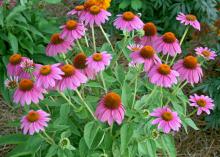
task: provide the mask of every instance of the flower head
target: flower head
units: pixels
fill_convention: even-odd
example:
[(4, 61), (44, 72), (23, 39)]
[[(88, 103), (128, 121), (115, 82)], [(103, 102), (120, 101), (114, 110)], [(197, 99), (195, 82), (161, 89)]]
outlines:
[(109, 54), (105, 51), (103, 52), (99, 52), (95, 53), (89, 57), (88, 56), (86, 64), (92, 69), (96, 72), (99, 73), (97, 72), (103, 71), (106, 67), (106, 66), (110, 65), (110, 62), (112, 58), (111, 54)]
[(195, 50), (197, 55), (201, 56), (208, 60), (214, 60), (216, 56), (217, 56), (215, 51), (213, 51), (207, 47), (197, 47)]
[(10, 89), (14, 89), (17, 88), (18, 84), (18, 77), (16, 76), (11, 76), (7, 79), (6, 79), (4, 83), (6, 88)]
[(23, 57), (19, 54), (14, 54), (10, 56), (8, 65), (7, 66), (7, 72), (9, 76), (19, 76), (22, 71), (22, 69), (20, 65), (20, 63), (26, 59), (26, 57)]
[(86, 64), (87, 60), (87, 57), (84, 53), (80, 53), (76, 55), (73, 60), (73, 64), (75, 68), (79, 70), (84, 74), (90, 79), (95, 79), (95, 77), (97, 74), (98, 73), (94, 71), (96, 70), (94, 70)]
[(131, 53), (130, 56), (131, 57), (133, 62), (136, 63), (140, 64), (144, 63), (145, 67), (145, 70), (148, 71), (155, 65), (159, 63), (161, 63), (161, 61), (158, 56), (157, 56), (155, 51), (153, 47), (149, 46), (143, 46), (141, 49)]
[(154, 125), (158, 124), (158, 129), (162, 129), (164, 133), (168, 133), (172, 130), (176, 131), (180, 131), (179, 130), (181, 126), (181, 121), (179, 117), (177, 112), (173, 112), (169, 107), (166, 106), (161, 108), (156, 108), (150, 115), (154, 117), (156, 117), (156, 119), (152, 121), (153, 126)]
[(208, 114), (210, 114), (210, 110), (213, 110), (214, 106), (213, 101), (210, 97), (204, 95), (200, 95), (200, 96), (196, 94), (192, 95), (191, 95), (189, 100), (190, 102), (190, 106), (196, 107), (198, 109), (197, 111), (197, 115), (200, 115), (203, 111), (207, 113)]
[(85, 10), (85, 9), (84, 5), (79, 5), (77, 6), (72, 10), (67, 13), (68, 16), (77, 14), (79, 17), (80, 20), (80, 17), (83, 13)]
[(150, 22), (146, 23), (143, 27), (144, 33), (145, 33), (143, 37), (141, 39), (141, 44), (144, 45), (149, 45), (153, 46), (154, 42), (155, 41), (156, 41), (158, 37), (157, 34), (157, 27), (153, 24), (155, 23)]
[(116, 20), (114, 21), (114, 25), (117, 29), (129, 32), (134, 30), (138, 30), (142, 29), (144, 24), (138, 16), (133, 13), (129, 11), (127, 12), (122, 13), (124, 14), (116, 15), (118, 16)]
[(188, 14), (186, 15), (180, 12), (176, 18), (177, 20), (186, 25), (190, 25), (196, 29), (200, 31), (200, 25), (199, 21), (198, 21), (196, 16), (191, 14)]
[(48, 124), (47, 124), (50, 120), (49, 116), (50, 116), (49, 114), (42, 110), (38, 110), (36, 111), (32, 110), (28, 112), (28, 114), (23, 117), (21, 121), (21, 129), (22, 129), (24, 134), (28, 134), (33, 135), (35, 133), (39, 133), (40, 131), (44, 131), (45, 127), (47, 127)]
[(127, 47), (130, 51), (135, 52), (135, 51), (139, 51), (143, 46), (139, 44), (129, 44)]
[(51, 38), (50, 42), (47, 46), (46, 49), (46, 54), (49, 56), (55, 56), (62, 53), (67, 53), (68, 50), (71, 50), (71, 41), (69, 41), (60, 37), (60, 34), (56, 33), (52, 35)]
[(65, 25), (61, 26), (62, 27), (59, 27), (63, 29), (60, 35), (60, 37), (69, 41), (73, 41), (79, 39), (84, 36), (85, 32), (85, 28), (83, 24), (78, 22), (74, 20), (68, 20)]
[(84, 25), (90, 25), (90, 27), (94, 26), (95, 25), (99, 26), (103, 24), (110, 18), (107, 17), (111, 16), (111, 13), (103, 9), (96, 5), (91, 6), (86, 12), (85, 12), (81, 15), (80, 20), (86, 24)]
[(72, 65), (68, 64), (67, 64), (60, 66), (61, 71), (65, 74), (62, 75), (62, 79), (57, 81), (57, 85), (56, 86), (58, 90), (63, 91), (67, 89), (75, 90), (82, 84), (87, 82), (87, 77)]
[(173, 84), (177, 84), (177, 78), (179, 75), (178, 71), (172, 70), (170, 66), (166, 64), (159, 64), (150, 69), (148, 76), (149, 76), (150, 82), (157, 85), (157, 86), (166, 87), (170, 88)]
[(186, 56), (185, 58), (178, 61), (176, 62), (178, 63), (174, 64), (173, 68), (180, 74), (180, 78), (182, 81), (186, 80), (187, 82), (192, 84), (197, 83), (200, 81), (203, 75), (202, 69), (199, 63), (198, 62), (197, 58), (193, 56)]
[(168, 54), (172, 56), (176, 56), (174, 55), (177, 54), (181, 53), (181, 48), (179, 42), (176, 37), (172, 32), (168, 32), (164, 34), (163, 35), (163, 36), (158, 38), (154, 43), (154, 48), (155, 48), (157, 52), (161, 52), (165, 55)]
[(21, 79), (21, 80), (18, 85), (18, 87), (15, 92), (13, 96), (13, 101), (16, 103), (20, 103), (23, 107), (25, 104), (30, 105), (32, 102), (36, 104), (40, 102), (38, 101), (41, 100), (44, 98), (43, 93), (45, 92), (44, 89), (41, 88), (36, 86), (35, 82), (29, 79)]
[(20, 64), (20, 65), (24, 72), (31, 73), (33, 72), (35, 68), (35, 64), (34, 64), (33, 60), (32, 60), (28, 58), (24, 59)]
[(109, 125), (112, 125), (115, 120), (118, 124), (121, 124), (124, 118), (124, 113), (125, 111), (121, 101), (121, 97), (116, 93), (112, 92), (109, 92), (100, 100), (96, 109), (96, 113), (95, 113), (98, 119), (103, 122), (108, 122)]
[(58, 62), (58, 64), (48, 65), (41, 65), (37, 68), (36, 73), (36, 84), (37, 86), (42, 88), (47, 89), (55, 87), (56, 83), (57, 80), (61, 80), (62, 78), (61, 74), (62, 75), (64, 74), (60, 69), (58, 66), (60, 65)]

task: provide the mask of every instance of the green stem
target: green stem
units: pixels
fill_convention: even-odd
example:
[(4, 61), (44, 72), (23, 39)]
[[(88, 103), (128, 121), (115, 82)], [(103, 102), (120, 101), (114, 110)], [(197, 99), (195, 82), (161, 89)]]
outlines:
[(108, 90), (107, 89), (103, 75), (102, 71), (101, 73), (100, 71), (100, 76), (102, 81), (105, 92), (106, 94)]
[(111, 48), (114, 53), (114, 49), (109, 39), (102, 26), (101, 25), (99, 26), (101, 30), (107, 41), (111, 47)]
[(93, 44), (95, 54), (97, 52), (96, 49), (96, 43), (95, 38), (94, 27), (93, 24), (91, 28), (92, 32)]
[(84, 39), (85, 37), (86, 46), (89, 47), (89, 45), (87, 35), (85, 31)]
[(169, 59), (169, 55), (168, 53), (166, 59), (165, 63), (167, 64)]
[(161, 108), (163, 105), (163, 90), (162, 92), (163, 88), (161, 86), (160, 89), (161, 99), (160, 97), (161, 101)]
[(193, 110), (189, 115), (188, 113), (187, 117), (191, 117), (193, 115), (197, 112), (197, 109)]
[(58, 92), (69, 104), (70, 105), (76, 110), (77, 109), (71, 101), (66, 97), (64, 93), (60, 92)]
[(95, 120), (97, 120), (94, 114), (93, 113), (93, 112), (86, 102), (85, 102), (80, 93), (77, 89), (76, 92), (79, 97), (87, 109), (90, 113), (94, 119)]
[(183, 35), (180, 41), (180, 44), (181, 46), (188, 32), (189, 28), (189, 26), (187, 26)]
[(76, 40), (77, 45), (82, 53), (83, 52), (84, 52), (80, 44), (79, 40)]
[(55, 144), (54, 140), (44, 131), (43, 132), (43, 133), (47, 138), (49, 140), (53, 143), (51, 144)]
[(39, 132), (39, 136), (48, 143), (52, 145), (53, 144), (49, 139), (45, 137), (40, 133)]
[(113, 66), (112, 67), (116, 66), (114, 65), (117, 64), (117, 62), (123, 52), (123, 50), (126, 46), (127, 36), (127, 32), (125, 32), (124, 41), (124, 43), (122, 47), (121, 46), (121, 50), (112, 64)]
[(135, 102), (137, 90), (137, 87), (138, 75), (135, 77), (135, 82), (134, 93), (132, 105), (132, 109), (133, 109)]
[(62, 56), (64, 61), (65, 61), (66, 64), (68, 64), (68, 62), (66, 58), (66, 55), (63, 53), (61, 53)]
[[(189, 26), (187, 26), (182, 37), (180, 41), (180, 46), (181, 46), (189, 30)], [(172, 60), (170, 65), (172, 66), (177, 56), (177, 55), (176, 53)]]

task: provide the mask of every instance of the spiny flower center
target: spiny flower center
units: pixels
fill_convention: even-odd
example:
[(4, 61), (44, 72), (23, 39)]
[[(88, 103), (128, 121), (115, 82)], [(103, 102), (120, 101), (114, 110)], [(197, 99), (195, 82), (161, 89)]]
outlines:
[(90, 7), (90, 13), (94, 15), (96, 15), (100, 13), (101, 12), (101, 8), (98, 6), (94, 5)]
[(87, 0), (84, 4), (85, 9), (86, 8), (90, 8), (92, 6), (96, 4), (96, 0)]
[(162, 119), (166, 121), (169, 121), (173, 119), (173, 116), (171, 112), (166, 111), (166, 113), (165, 111), (162, 115)]
[(74, 66), (73, 66), (69, 64), (65, 64), (67, 65), (63, 65), (61, 68), (61, 69), (64, 73), (64, 75), (62, 76), (66, 77), (71, 76), (75, 73), (75, 69)]
[(51, 73), (51, 66), (49, 65), (45, 65), (41, 67), (40, 70), (40, 74), (45, 75), (45, 76)]
[(163, 37), (163, 41), (167, 43), (171, 43), (175, 42), (176, 38), (174, 34), (172, 32), (168, 32), (164, 34)]
[(199, 99), (198, 101), (197, 99), (197, 103), (196, 101), (197, 105), (199, 105), (201, 107), (205, 107), (206, 105), (206, 101), (203, 99)]
[(198, 64), (197, 58), (193, 56), (188, 56), (184, 58), (183, 64), (186, 68), (191, 69), (195, 69), (197, 66), (197, 62)]
[(56, 33), (52, 35), (51, 38), (51, 43), (55, 44), (56, 45), (62, 43), (64, 40), (61, 38), (60, 37), (59, 33)]
[(9, 81), (7, 85), (9, 87), (7, 88), (12, 88), (13, 89), (17, 87), (17, 82), (13, 80)]
[(30, 111), (27, 116), (27, 120), (30, 122), (35, 122), (39, 120), (40, 116), (38, 112), (34, 111)]
[(166, 64), (161, 64), (158, 69), (158, 72), (163, 75), (167, 75), (170, 74), (171, 70), (170, 66)]
[(28, 79), (22, 79), (19, 83), (19, 89), (23, 91), (29, 91), (33, 88), (34, 84), (34, 82), (32, 80)]
[(22, 59), (22, 56), (19, 54), (12, 54), (14, 55), (10, 56), (9, 61), (11, 64), (16, 65), (20, 63)]
[(80, 11), (84, 10), (84, 6), (83, 5), (79, 5), (74, 8), (76, 11)]
[(128, 21), (132, 21), (135, 17), (135, 14), (129, 11), (128, 12), (124, 12), (122, 16), (124, 20)]
[(146, 36), (152, 36), (156, 35), (157, 31), (157, 29), (155, 25), (153, 24), (155, 23), (149, 22), (145, 24), (143, 28), (144, 31)]
[(211, 53), (208, 51), (206, 50), (202, 52), (202, 55), (206, 57), (210, 57)]
[(86, 62), (87, 57), (86, 56), (84, 53), (78, 53), (80, 54), (76, 55), (73, 61), (73, 65), (78, 69), (85, 69), (87, 67)]
[(99, 61), (103, 60), (102, 59), (102, 54), (100, 53), (96, 53), (94, 54), (93, 55), (93, 60), (98, 62)]
[(140, 54), (144, 59), (151, 58), (153, 57), (155, 52), (153, 48), (150, 46), (145, 46), (140, 50)]
[(117, 93), (111, 92), (107, 94), (106, 95), (104, 98), (104, 103), (107, 108), (111, 109), (115, 109), (119, 108), (119, 107), (121, 104), (121, 98)]
[(187, 14), (189, 15), (186, 15), (186, 19), (190, 21), (194, 21), (197, 20), (196, 16), (191, 14)]
[(68, 20), (66, 23), (66, 27), (68, 30), (72, 30), (76, 29), (78, 24), (77, 21), (73, 20)]

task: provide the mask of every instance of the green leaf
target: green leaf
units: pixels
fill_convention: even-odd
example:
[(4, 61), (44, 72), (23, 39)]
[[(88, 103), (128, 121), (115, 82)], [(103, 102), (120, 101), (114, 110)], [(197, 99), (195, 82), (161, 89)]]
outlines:
[(132, 137), (133, 133), (133, 127), (130, 125), (125, 123), (121, 128), (120, 132), (121, 138), (121, 144), (120, 149), (122, 154), (124, 153), (127, 148), (128, 145)]
[(14, 52), (18, 52), (18, 41), (16, 37), (17, 36), (15, 36), (11, 33), (9, 33), (8, 38), (13, 51)]
[(128, 7), (130, 4), (130, 0), (122, 0), (122, 2), (120, 2), (119, 7), (120, 9), (124, 9)]
[(138, 151), (140, 156), (144, 155), (148, 155), (150, 157), (156, 157), (156, 144), (153, 140), (149, 139), (147, 141), (140, 143), (138, 143)]
[(93, 122), (90, 122), (85, 125), (84, 132), (84, 139), (88, 147), (91, 148), (93, 142), (99, 130), (99, 126), (97, 122), (91, 121)]
[(51, 146), (47, 152), (46, 157), (52, 157), (56, 155), (59, 147), (56, 145), (51, 145)]
[(53, 4), (60, 3), (62, 1), (60, 0), (45, 0), (45, 2)]
[(121, 85), (123, 84), (125, 77), (125, 70), (121, 65), (117, 65), (115, 68), (115, 74), (117, 79)]
[(184, 118), (183, 121), (185, 123), (191, 127), (196, 130), (200, 130), (199, 129), (193, 121), (192, 119), (188, 118)]
[(135, 10), (137, 10), (141, 8), (142, 6), (142, 1), (140, 0), (132, 0), (131, 3), (131, 7)]
[(166, 151), (169, 157), (176, 157), (176, 151), (175, 147), (174, 138), (172, 135), (166, 135), (168, 134), (160, 136), (162, 147), (163, 150)]
[(12, 134), (10, 135), (0, 136), (0, 145), (11, 144), (17, 144), (24, 143), (28, 138), (29, 137), (22, 134)]

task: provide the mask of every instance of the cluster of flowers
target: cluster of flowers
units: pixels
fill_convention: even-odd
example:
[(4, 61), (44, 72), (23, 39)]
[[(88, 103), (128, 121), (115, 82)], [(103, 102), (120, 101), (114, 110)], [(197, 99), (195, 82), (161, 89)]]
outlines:
[[(111, 54), (105, 52), (94, 52), (91, 56), (87, 56), (82, 52), (76, 55), (71, 63), (59, 63), (51, 65), (44, 65), (36, 64), (31, 60), (16, 53), (10, 57), (7, 68), (8, 74), (12, 79), (6, 81), (6, 86), (16, 88), (13, 98), (15, 103), (19, 103), (23, 106), (33, 103), (37, 104), (45, 97), (42, 95), (51, 90), (56, 90), (62, 92), (67, 89), (76, 91), (79, 86), (85, 83), (90, 79), (95, 79), (97, 75), (103, 71), (109, 65), (112, 58)], [(143, 29), (145, 33), (134, 45), (127, 46), (132, 52), (130, 55), (133, 64), (144, 64), (144, 69), (149, 79), (149, 81), (157, 86), (168, 88), (177, 83), (178, 78), (191, 84), (198, 83), (203, 75), (201, 67), (195, 56), (187, 56), (183, 59), (176, 62), (172, 68), (172, 64), (162, 63), (162, 61), (158, 56), (159, 52), (164, 55), (171, 56), (175, 59), (176, 55), (181, 53), (181, 44), (172, 32), (168, 32), (159, 37), (156, 26), (151, 22), (144, 24), (141, 20), (139, 16), (129, 11), (117, 16), (114, 22), (114, 26), (118, 29), (128, 32)], [(76, 15), (78, 20), (68, 20), (65, 25), (61, 25), (62, 33), (56, 33), (52, 35), (50, 43), (46, 46), (46, 53), (48, 56), (65, 55), (70, 50), (75, 42), (79, 44), (79, 39), (85, 36), (87, 28), (91, 28), (93, 32), (94, 26), (99, 26), (104, 31), (101, 25), (105, 23), (111, 15), (107, 10), (109, 3), (99, 3), (94, 0), (88, 0), (82, 5), (76, 6), (72, 11), (68, 12), (67, 16)], [(95, 113), (95, 117), (102, 121), (112, 125), (114, 121), (121, 125), (124, 118), (125, 111), (119, 94), (112, 92), (106, 92), (105, 96), (100, 100)], [(157, 118), (151, 124), (158, 124), (158, 128), (163, 130), (163, 132), (168, 133), (172, 130), (178, 131), (181, 126), (181, 121), (177, 113), (171, 110), (168, 106), (155, 109), (150, 115)], [(27, 115), (22, 118), (21, 125), (24, 134), (33, 134), (42, 130), (46, 127), (49, 120), (49, 114), (42, 110), (35, 111), (31, 110)], [(211, 109), (214, 107), (213, 100), (206, 96), (195, 95), (190, 97), (191, 105), (198, 108), (197, 114), (201, 114), (204, 111), (209, 114)], [(192, 25), (195, 29), (200, 29), (200, 25), (194, 15), (185, 15), (181, 13), (176, 19), (187, 25)], [(207, 48), (195, 48), (197, 54), (209, 59), (214, 59), (216, 53)]]

